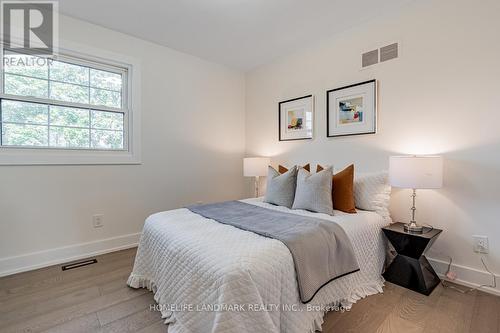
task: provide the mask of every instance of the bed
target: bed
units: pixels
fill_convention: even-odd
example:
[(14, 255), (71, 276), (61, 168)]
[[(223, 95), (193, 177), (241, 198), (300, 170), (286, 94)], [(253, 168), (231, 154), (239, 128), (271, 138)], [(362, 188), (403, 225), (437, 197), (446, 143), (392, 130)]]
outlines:
[(293, 260), (290, 251), (281, 241), (268, 238), (205, 218), (185, 208), (158, 213), (150, 216), (146, 221), (132, 272), (128, 280), (128, 285), (134, 288), (147, 288), (152, 291), (170, 332), (313, 332), (321, 329), (324, 313), (330, 305), (349, 307), (359, 299), (382, 291), (384, 281), (381, 275), (385, 257), (385, 242), (380, 228), (391, 221), (375, 212), (361, 211), (356, 214), (348, 214), (336, 211), (333, 216), (267, 204), (260, 199), (246, 199), (241, 202), (269, 209), (301, 215), (319, 217), (340, 225), (351, 241), (360, 270), (332, 281), (322, 288), (309, 303), (304, 304), (300, 301)]

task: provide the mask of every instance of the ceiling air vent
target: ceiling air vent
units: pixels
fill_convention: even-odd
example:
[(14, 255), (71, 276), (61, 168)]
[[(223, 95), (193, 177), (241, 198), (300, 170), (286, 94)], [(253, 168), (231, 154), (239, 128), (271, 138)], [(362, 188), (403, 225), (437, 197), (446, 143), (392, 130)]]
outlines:
[(378, 49), (371, 51), (362, 54), (362, 68), (367, 67), (378, 63), (379, 59)]
[(398, 43), (394, 43), (380, 48), (380, 62), (382, 62), (397, 58), (398, 58)]

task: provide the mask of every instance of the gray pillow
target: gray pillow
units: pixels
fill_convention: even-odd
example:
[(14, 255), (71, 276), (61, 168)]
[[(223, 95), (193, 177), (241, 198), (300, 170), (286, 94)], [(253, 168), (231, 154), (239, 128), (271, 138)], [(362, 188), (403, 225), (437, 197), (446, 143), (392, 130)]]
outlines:
[(299, 169), (297, 177), (297, 182), (294, 202), (292, 209), (302, 209), (314, 212), (323, 213), (333, 215), (332, 190), (332, 182), (333, 170), (331, 166), (317, 173), (313, 174), (302, 168)]
[(264, 201), (268, 203), (286, 207), (291, 208), (294, 200), (297, 176), (297, 167), (295, 166), (283, 174), (279, 174), (275, 169), (270, 166), (268, 168), (267, 187), (265, 196)]

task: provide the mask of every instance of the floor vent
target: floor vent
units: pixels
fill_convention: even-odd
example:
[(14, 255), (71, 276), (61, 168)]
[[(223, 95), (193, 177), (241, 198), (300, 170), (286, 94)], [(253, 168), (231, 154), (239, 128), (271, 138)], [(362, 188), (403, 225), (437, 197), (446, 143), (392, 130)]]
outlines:
[(82, 261), (76, 262), (69, 264), (64, 265), (61, 267), (63, 271), (64, 271), (81, 267), (97, 263), (97, 260), (95, 259), (88, 259)]

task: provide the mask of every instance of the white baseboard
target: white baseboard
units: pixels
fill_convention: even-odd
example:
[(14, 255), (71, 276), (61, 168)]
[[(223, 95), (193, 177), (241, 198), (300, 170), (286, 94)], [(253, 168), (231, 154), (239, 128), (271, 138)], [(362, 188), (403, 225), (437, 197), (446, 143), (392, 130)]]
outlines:
[(59, 264), (107, 253), (134, 247), (138, 245), (141, 233), (135, 233), (84, 243), (51, 249), (12, 257), (0, 258), (0, 277), (13, 274)]
[[(488, 285), (492, 284), (492, 279), (491, 274), (486, 271), (481, 270), (465, 266), (454, 264), (451, 265), (451, 270), (457, 274), (457, 278), (454, 280), (452, 282), (472, 288), (475, 288), (481, 285)], [(448, 266), (448, 262), (439, 259), (431, 258), (427, 258), (433, 267), (440, 278), (450, 281), (443, 275), (446, 273)], [(497, 288), (483, 287), (480, 290), (488, 293), (500, 296), (500, 284)], [(498, 283), (499, 275), (495, 275)]]

